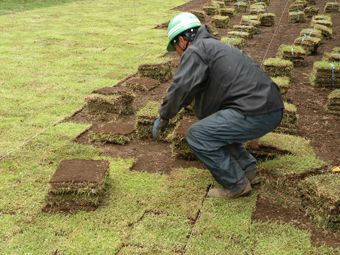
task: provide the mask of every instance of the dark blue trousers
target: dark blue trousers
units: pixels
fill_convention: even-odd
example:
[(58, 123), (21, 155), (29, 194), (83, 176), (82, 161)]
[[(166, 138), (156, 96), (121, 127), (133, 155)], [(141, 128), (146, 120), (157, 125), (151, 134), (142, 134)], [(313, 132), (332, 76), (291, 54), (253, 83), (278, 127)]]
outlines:
[(217, 182), (229, 190), (237, 192), (243, 187), (246, 181), (244, 170), (256, 162), (255, 158), (243, 148), (243, 143), (247, 141), (258, 138), (275, 129), (279, 124), (282, 118), (282, 110), (277, 111), (261, 115), (251, 116), (246, 116), (235, 110), (231, 109), (223, 109), (203, 119), (191, 126), (186, 135), (186, 139), (190, 147), (199, 160), (200, 160), (206, 165)]

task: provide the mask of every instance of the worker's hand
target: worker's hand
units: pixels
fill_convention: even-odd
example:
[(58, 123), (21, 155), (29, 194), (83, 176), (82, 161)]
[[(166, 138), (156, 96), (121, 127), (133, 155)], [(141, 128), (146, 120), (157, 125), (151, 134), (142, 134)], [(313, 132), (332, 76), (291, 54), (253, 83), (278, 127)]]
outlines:
[(161, 119), (163, 118), (158, 117), (154, 122), (152, 132), (154, 138), (158, 138), (156, 137), (158, 136), (160, 131), (164, 131), (168, 124), (169, 120)]

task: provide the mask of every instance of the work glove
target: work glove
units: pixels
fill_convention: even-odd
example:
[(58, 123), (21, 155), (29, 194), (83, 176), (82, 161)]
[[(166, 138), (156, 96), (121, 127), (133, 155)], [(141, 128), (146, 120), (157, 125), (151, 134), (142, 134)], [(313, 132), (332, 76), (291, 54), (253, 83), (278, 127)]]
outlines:
[(158, 138), (156, 137), (158, 136), (160, 131), (164, 131), (168, 124), (169, 120), (163, 119), (159, 117), (154, 121), (152, 132), (152, 134), (154, 138)]

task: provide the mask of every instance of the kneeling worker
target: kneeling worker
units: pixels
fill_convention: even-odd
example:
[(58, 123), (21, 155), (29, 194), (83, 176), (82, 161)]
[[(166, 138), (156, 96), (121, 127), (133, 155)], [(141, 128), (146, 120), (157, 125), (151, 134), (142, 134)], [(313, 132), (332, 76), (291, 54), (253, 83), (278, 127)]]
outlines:
[(190, 147), (198, 159), (206, 165), (217, 182), (222, 185), (224, 189), (211, 189), (208, 195), (229, 198), (236, 198), (250, 193), (251, 185), (258, 181), (255, 158), (245, 150), (242, 144), (247, 141), (258, 138), (275, 129), (281, 121), (283, 112), (283, 102), (278, 86), (250, 58), (237, 48), (222, 43), (213, 37), (204, 25), (202, 25), (196, 16), (190, 13), (180, 13), (171, 20), (167, 28), (169, 41), (167, 51), (176, 51), (181, 57), (180, 65), (159, 111), (159, 116), (154, 123), (153, 132), (154, 138), (165, 129), (170, 119), (174, 117), (181, 108), (188, 105), (194, 100), (194, 111), (199, 121), (191, 126), (186, 135), (186, 139)]

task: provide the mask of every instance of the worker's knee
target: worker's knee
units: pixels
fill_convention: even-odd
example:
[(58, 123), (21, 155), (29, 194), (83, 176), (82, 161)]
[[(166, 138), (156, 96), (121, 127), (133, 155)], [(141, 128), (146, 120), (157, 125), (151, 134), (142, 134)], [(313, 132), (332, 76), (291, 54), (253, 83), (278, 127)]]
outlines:
[(199, 146), (199, 137), (200, 129), (199, 125), (195, 124), (194, 124), (187, 130), (186, 134), (186, 138), (187, 142), (192, 149), (198, 148)]

